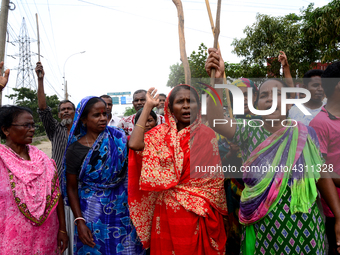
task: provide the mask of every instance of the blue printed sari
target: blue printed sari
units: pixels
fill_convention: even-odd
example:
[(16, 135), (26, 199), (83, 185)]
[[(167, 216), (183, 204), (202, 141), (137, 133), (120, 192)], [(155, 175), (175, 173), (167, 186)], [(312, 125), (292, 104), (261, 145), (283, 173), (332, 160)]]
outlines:
[[(107, 126), (105, 130), (99, 135), (87, 154), (82, 164), (78, 179), (78, 194), (82, 216), (86, 219), (86, 224), (92, 233), (93, 238), (96, 245), (92, 248), (82, 243), (78, 236), (77, 226), (75, 229), (74, 246), (74, 254), (91, 254), (95, 255), (106, 254), (145, 254), (142, 245), (131, 222), (128, 208), (127, 189), (127, 140), (124, 132), (118, 129)], [(78, 105), (64, 156), (63, 189), (63, 193), (67, 202), (66, 185), (66, 171), (65, 157), (67, 149), (72, 143), (78, 140), (86, 134), (86, 128), (79, 119), (87, 103), (92, 97), (86, 97)]]

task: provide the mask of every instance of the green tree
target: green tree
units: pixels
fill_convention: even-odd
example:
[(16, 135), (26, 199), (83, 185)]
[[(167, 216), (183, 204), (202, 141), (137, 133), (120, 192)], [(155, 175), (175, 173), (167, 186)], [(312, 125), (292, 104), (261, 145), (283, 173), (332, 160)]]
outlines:
[(170, 66), (170, 72), (168, 81), (166, 86), (173, 88), (174, 87), (179, 84), (184, 84), (185, 82), (185, 78), (183, 65), (178, 63), (174, 64), (175, 65)]
[[(30, 109), (32, 110), (34, 121), (39, 127), (40, 128), (36, 129), (35, 135), (41, 135), (45, 134), (45, 131), (41, 121), (37, 112), (38, 106), (37, 92), (28, 88), (23, 87), (21, 88), (14, 88), (12, 89), (16, 92), (15, 93), (7, 96), (9, 98), (14, 101), (15, 105), (26, 107)], [(59, 120), (58, 115), (58, 107), (59, 101), (57, 96), (55, 95), (51, 95), (53, 96), (46, 96), (46, 102), (49, 107), (51, 107), (53, 116), (55, 119)]]
[(124, 116), (128, 116), (132, 115), (136, 113), (136, 111), (133, 106), (129, 107), (126, 107), (125, 110)]
[(245, 38), (233, 40), (234, 52), (240, 57), (244, 57), (242, 64), (254, 65), (255, 64), (267, 66), (268, 77), (280, 77), (280, 63), (276, 60), (280, 50), (283, 50), (287, 56), (293, 78), (294, 76), (302, 77), (305, 72), (312, 68), (315, 62), (332, 62), (340, 60), (340, 0), (334, 0), (324, 6), (314, 9), (314, 4), (310, 4), (306, 9), (301, 9), (300, 15), (293, 14), (289, 14), (285, 16), (273, 17), (268, 15), (258, 14), (256, 18), (256, 22), (244, 29)]
[(307, 52), (311, 57), (311, 59), (317, 59), (324, 63), (325, 62), (331, 62), (340, 60), (340, 0), (333, 0), (333, 1), (322, 7), (314, 9), (314, 4), (310, 4), (306, 9), (302, 10), (302, 31), (306, 54)]
[(267, 72), (269, 77), (280, 77), (280, 64), (277, 59), (280, 51), (284, 51), (287, 56), (291, 71), (293, 77), (305, 73), (310, 67), (310, 60), (306, 54), (302, 43), (301, 28), (301, 17), (295, 14), (291, 14), (284, 16), (274, 17), (267, 15), (257, 14), (255, 23), (251, 26), (247, 26), (243, 31), (247, 37), (239, 39), (234, 39), (232, 43), (234, 47), (233, 53), (236, 53), (240, 57), (245, 57), (241, 62), (244, 65), (258, 66), (260, 72), (262, 72), (264, 67), (267, 66)]
[[(208, 75), (205, 70), (205, 63), (208, 55), (207, 52), (207, 47), (202, 43), (199, 47), (197, 52), (193, 51), (188, 58), (188, 60), (191, 72), (192, 84), (190, 84), (196, 88), (200, 88), (205, 86), (200, 85), (199, 82), (207, 82)], [(176, 63), (170, 67), (170, 71), (169, 78), (167, 84), (168, 87), (174, 87), (179, 84), (185, 84), (185, 78), (183, 65)]]
[[(201, 82), (209, 84), (210, 83), (210, 79), (205, 69), (205, 65), (208, 55), (208, 50), (206, 46), (202, 42), (199, 47), (197, 52), (195, 51), (192, 52), (188, 59), (191, 71), (192, 83), (191, 85), (197, 89), (206, 88), (199, 83)], [(262, 64), (257, 64), (251, 65), (243, 63), (229, 63), (225, 62), (225, 69), (226, 75), (229, 81), (242, 77), (253, 77), (251, 78), (265, 77), (267, 71), (266, 67)], [(171, 88), (179, 84), (185, 83), (184, 70), (183, 66), (177, 63), (171, 66), (170, 69), (169, 80), (168, 78), (167, 86)]]
[[(241, 78), (248, 78), (252, 79), (253, 78), (262, 78), (266, 77), (267, 71), (267, 67), (266, 67), (262, 64), (257, 64), (249, 65), (246, 63), (231, 63), (225, 62), (225, 71), (227, 79), (231, 82), (236, 79)], [(257, 79), (257, 81), (261, 81), (261, 79)]]

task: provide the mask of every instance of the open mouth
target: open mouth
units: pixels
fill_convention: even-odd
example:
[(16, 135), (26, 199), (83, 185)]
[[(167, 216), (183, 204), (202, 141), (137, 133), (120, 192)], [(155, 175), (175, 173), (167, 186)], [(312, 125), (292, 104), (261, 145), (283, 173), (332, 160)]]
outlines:
[(190, 118), (190, 112), (188, 113), (184, 113), (182, 114), (183, 118)]

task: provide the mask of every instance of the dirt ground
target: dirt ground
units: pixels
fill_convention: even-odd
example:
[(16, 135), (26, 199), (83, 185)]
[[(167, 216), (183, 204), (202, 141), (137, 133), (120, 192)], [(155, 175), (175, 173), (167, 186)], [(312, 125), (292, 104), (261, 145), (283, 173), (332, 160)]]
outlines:
[(37, 148), (41, 150), (45, 153), (51, 158), (52, 152), (52, 146), (50, 141), (49, 140), (47, 141), (41, 141), (41, 144), (36, 145)]

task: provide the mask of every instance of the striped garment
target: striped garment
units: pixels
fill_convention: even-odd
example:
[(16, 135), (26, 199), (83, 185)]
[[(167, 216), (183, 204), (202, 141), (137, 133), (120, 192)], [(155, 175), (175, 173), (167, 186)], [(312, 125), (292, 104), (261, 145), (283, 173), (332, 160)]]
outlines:
[(38, 109), (38, 113), (41, 120), (45, 129), (47, 135), (52, 144), (52, 159), (55, 160), (58, 172), (59, 182), (61, 181), (61, 176), (63, 167), (62, 162), (63, 157), (66, 147), (68, 138), (67, 127), (58, 122), (55, 118), (54, 120), (50, 107), (45, 108), (47, 109), (42, 110)]

